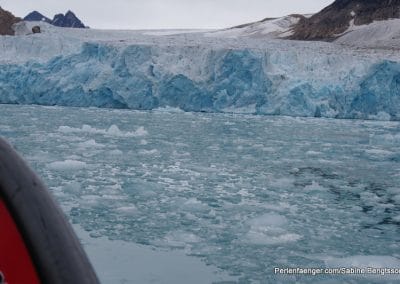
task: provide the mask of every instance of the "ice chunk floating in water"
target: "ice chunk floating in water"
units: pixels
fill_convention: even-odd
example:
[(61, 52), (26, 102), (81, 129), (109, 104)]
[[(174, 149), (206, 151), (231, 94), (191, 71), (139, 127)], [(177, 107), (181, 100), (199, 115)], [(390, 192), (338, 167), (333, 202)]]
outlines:
[[(157, 112), (53, 107), (0, 105), (1, 121), (0, 134), (9, 139), (28, 160), (50, 187), (71, 221), (86, 231), (80, 235), (105, 283), (133, 283), (127, 275), (144, 275), (134, 271), (140, 267), (126, 265), (130, 256), (137, 262), (137, 255), (112, 255), (123, 250), (139, 251), (147, 258), (160, 252), (160, 259), (178, 263), (188, 257), (194, 257), (193, 264), (202, 261), (213, 269), (198, 268), (192, 272), (205, 283), (224, 281), (231, 283), (360, 283), (395, 283), (400, 280), (398, 276), (383, 277), (371, 276), (283, 276), (273, 274), (273, 267), (380, 266), (398, 266), (400, 261), (400, 153), (400, 122), (367, 121), (172, 112)], [(103, 245), (110, 260), (106, 266), (104, 255), (98, 252)], [(208, 273), (219, 270), (224, 273), (212, 276)], [(146, 248), (157, 251), (147, 255)], [(167, 279), (176, 279), (170, 275)]]
[(285, 230), (287, 223), (287, 219), (283, 216), (273, 213), (269, 213), (253, 219), (249, 223), (251, 227), (246, 237), (249, 242), (253, 244), (268, 245), (278, 244), (283, 243), (300, 240), (301, 236), (297, 234), (289, 233)]
[(86, 163), (80, 161), (70, 160), (66, 160), (64, 161), (58, 161), (50, 163), (48, 166), (51, 169), (60, 171), (77, 170), (81, 170), (85, 168), (86, 167)]

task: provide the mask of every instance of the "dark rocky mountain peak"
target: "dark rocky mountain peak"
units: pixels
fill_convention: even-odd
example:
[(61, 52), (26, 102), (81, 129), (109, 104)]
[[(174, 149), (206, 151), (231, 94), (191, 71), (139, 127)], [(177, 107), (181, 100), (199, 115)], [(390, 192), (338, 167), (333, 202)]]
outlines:
[(51, 23), (51, 20), (39, 12), (38, 11), (34, 11), (25, 16), (24, 19), (26, 21), (43, 21), (49, 23)]
[(60, 14), (56, 14), (52, 20), (37, 11), (34, 11), (28, 14), (24, 19), (26, 21), (42, 21), (46, 22), (55, 26), (62, 27), (83, 28), (85, 28), (85, 26), (81, 21), (73, 12), (69, 10), (65, 15), (61, 13)]
[(298, 24), (294, 27), (294, 34), (289, 38), (300, 40), (333, 40), (348, 29), (351, 23), (355, 25), (363, 25), (371, 23), (374, 21), (386, 20), (392, 18), (400, 18), (400, 0), (336, 0), (336, 1), (318, 13), (309, 18), (302, 18)]
[(85, 26), (77, 16), (71, 11), (66, 11), (68, 12), (64, 15), (65, 14), (58, 14), (54, 16), (52, 23), (53, 25), (61, 27), (83, 28), (85, 28)]
[(0, 35), (14, 35), (13, 25), (21, 21), (21, 19), (17, 17), (16, 17), (11, 13), (5, 10), (0, 7)]

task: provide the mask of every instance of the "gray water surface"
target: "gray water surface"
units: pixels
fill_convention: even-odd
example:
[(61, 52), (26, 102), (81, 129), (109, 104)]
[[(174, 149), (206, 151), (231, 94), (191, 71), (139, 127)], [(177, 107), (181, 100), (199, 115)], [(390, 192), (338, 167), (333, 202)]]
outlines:
[[(158, 111), (152, 112), (75, 108), (1, 105), (0, 135), (7, 138), (46, 182), (72, 222), (82, 230), (78, 232), (95, 266), (104, 283), (134, 283), (135, 265), (126, 265), (130, 255), (122, 256), (121, 244), (139, 246), (151, 252), (171, 253), (171, 258), (165, 257), (165, 262), (173, 262), (177, 253), (204, 267), (192, 275), (201, 283), (221, 282), (228, 283), (314, 282), (334, 283), (338, 281), (353, 283), (395, 282), (400, 276), (299, 276), (274, 275), (274, 267), (400, 267), (400, 122), (388, 122), (278, 117), (242, 115), (191, 113)], [(177, 283), (166, 269), (154, 275), (148, 283)], [(108, 258), (98, 258), (95, 254), (104, 254), (99, 244), (106, 246), (110, 259), (109, 266), (103, 264)], [(113, 258), (113, 243), (117, 255)]]

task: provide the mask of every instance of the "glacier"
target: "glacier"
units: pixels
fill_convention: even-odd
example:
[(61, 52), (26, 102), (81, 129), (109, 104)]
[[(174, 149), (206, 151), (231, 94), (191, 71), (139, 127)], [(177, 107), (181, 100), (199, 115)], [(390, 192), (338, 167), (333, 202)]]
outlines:
[[(53, 30), (42, 35), (7, 37), (0, 40), (4, 56), (0, 60), (0, 103), (119, 108), (146, 110), (170, 107), (192, 112), (218, 112), (311, 117), (400, 120), (400, 61), (395, 51), (375, 50), (360, 50), (331, 43), (297, 42), (283, 40), (241, 39), (219, 39), (203, 33), (194, 33), (163, 36), (148, 35), (144, 32), (139, 33), (117, 32), (109, 39), (112, 32), (98, 31), (69, 32), (65, 35), (59, 35)], [(48, 42), (56, 36), (56, 40)]]

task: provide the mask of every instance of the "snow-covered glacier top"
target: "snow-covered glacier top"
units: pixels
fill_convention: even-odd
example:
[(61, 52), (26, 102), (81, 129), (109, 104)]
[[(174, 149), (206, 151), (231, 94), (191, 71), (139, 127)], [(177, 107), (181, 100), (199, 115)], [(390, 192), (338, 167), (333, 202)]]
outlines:
[(259, 114), (275, 114), (295, 116), (315, 116), (343, 118), (386, 119), (398, 120), (400, 116), (400, 57), (395, 50), (351, 48), (332, 43), (292, 41), (266, 38), (220, 37), (209, 31), (127, 31), (62, 29), (41, 23), (43, 34), (0, 37), (0, 103), (9, 103), (76, 106), (112, 107), (136, 109), (150, 109), (171, 107), (189, 111), (220, 112), (240, 112)]

